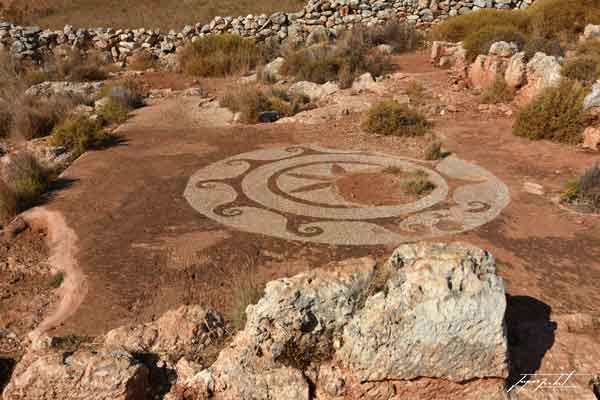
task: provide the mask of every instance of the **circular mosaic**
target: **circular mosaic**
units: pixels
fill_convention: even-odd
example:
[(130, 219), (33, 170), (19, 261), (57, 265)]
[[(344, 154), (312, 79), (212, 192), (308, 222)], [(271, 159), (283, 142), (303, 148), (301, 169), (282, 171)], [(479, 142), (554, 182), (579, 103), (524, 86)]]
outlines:
[(306, 146), (260, 150), (242, 154), (211, 164), (195, 173), (188, 183), (184, 196), (197, 211), (214, 220), (240, 230), (279, 237), (284, 239), (341, 245), (397, 244), (466, 231), (484, 224), (496, 217), (509, 202), (508, 188), (497, 178), (482, 168), (453, 156), (434, 163), (373, 153), (332, 150), (312, 145)]

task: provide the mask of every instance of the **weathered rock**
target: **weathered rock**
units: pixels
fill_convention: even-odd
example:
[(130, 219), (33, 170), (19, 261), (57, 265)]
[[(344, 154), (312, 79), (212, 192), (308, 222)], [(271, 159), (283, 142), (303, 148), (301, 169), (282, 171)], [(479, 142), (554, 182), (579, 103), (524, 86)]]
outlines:
[(223, 351), (213, 365), (195, 378), (196, 385), (227, 399), (309, 399), (308, 383), (298, 368), (332, 356), (335, 337), (340, 335), (343, 327), (351, 318), (361, 299), (360, 295), (368, 283), (375, 264), (371, 258), (349, 261), (335, 269), (314, 271), (268, 283), (263, 297), (256, 305), (247, 307), (247, 321), (245, 329), (236, 335), (232, 345)]
[(600, 38), (600, 25), (596, 25), (588, 24), (585, 28), (583, 33), (581, 37), (580, 36), (580, 41), (585, 41)]
[(103, 82), (44, 82), (33, 86), (26, 90), (25, 95), (29, 96), (38, 97), (66, 96), (81, 99), (92, 102), (104, 86)]
[(524, 104), (528, 102), (544, 90), (548, 88), (557, 86), (560, 82), (562, 78), (561, 71), (561, 65), (559, 61), (556, 57), (547, 55), (538, 51), (534, 56), (527, 64), (527, 84), (521, 90), (518, 96), (517, 100), (520, 104)]
[(261, 112), (258, 117), (258, 121), (261, 123), (270, 123), (275, 122), (280, 119), (280, 115), (279, 112), (275, 111), (264, 111), (266, 112)]
[(507, 354), (507, 342), (504, 323), (506, 304), (503, 282), (495, 273), (495, 262), (490, 254), (472, 246), (457, 244), (419, 244), (401, 246), (395, 251), (387, 265), (389, 276), (383, 290), (367, 299), (364, 306), (344, 329), (343, 346), (337, 354), (338, 358), (360, 381), (409, 380), (421, 377), (441, 378), (457, 382), (462, 382), (477, 378), (491, 377), (504, 378), (508, 375)]
[(592, 108), (599, 107), (600, 107), (600, 81), (596, 81), (592, 86), (592, 89), (590, 93), (584, 98), (584, 105), (583, 103), (584, 110), (588, 110)]
[(304, 95), (308, 97), (311, 101), (317, 101), (326, 96), (336, 92), (340, 89), (336, 84), (331, 82), (321, 85), (312, 82), (304, 81), (300, 81), (291, 86), (288, 90), (289, 94), (300, 95)]
[(518, 52), (518, 46), (514, 43), (510, 43), (503, 41), (493, 43), (490, 47), (488, 54), (494, 56), (505, 58), (509, 58)]
[(583, 140), (582, 147), (585, 148), (596, 151), (600, 150), (600, 129), (596, 127), (587, 127), (583, 133)]
[(286, 60), (282, 57), (279, 57), (264, 66), (262, 73), (263, 75), (263, 79), (271, 80), (276, 81), (283, 79), (283, 75), (281, 74), (281, 70)]
[(123, 351), (97, 351), (79, 350), (71, 354), (56, 350), (50, 350), (43, 352), (33, 352), (26, 354), (16, 367), (11, 380), (3, 394), (5, 400), (86, 400), (90, 399), (99, 400), (142, 400), (146, 398), (146, 388), (148, 384), (148, 371), (146, 367), (138, 362), (129, 354)]
[(432, 43), (431, 55), (430, 57), (433, 64), (439, 67), (446, 68), (454, 68), (462, 76), (466, 76), (467, 65), (466, 56), (466, 50), (463, 48), (462, 43), (457, 43), (436, 41)]
[(375, 80), (371, 74), (367, 72), (359, 77), (354, 81), (351, 89), (353, 93), (358, 94), (367, 91), (373, 92), (381, 94), (385, 91), (385, 87), (375, 81)]
[(517, 89), (524, 85), (526, 82), (526, 55), (524, 52), (520, 52), (511, 57), (508, 63), (505, 74), (505, 79), (506, 83), (510, 88)]
[(513, 56), (518, 50), (515, 44), (501, 41), (491, 45), (488, 55), (479, 55), (473, 64), (469, 67), (468, 72), (469, 81), (474, 88), (481, 89), (490, 86), (498, 76), (504, 76), (512, 59)]
[(121, 327), (108, 332), (105, 337), (104, 344), (109, 347), (121, 347), (127, 351), (134, 353), (153, 353), (176, 361), (184, 355), (200, 352), (215, 340), (223, 336), (224, 332), (224, 325), (221, 316), (211, 309), (195, 305), (193, 306), (182, 306), (175, 310), (169, 311), (156, 321), (140, 325)]

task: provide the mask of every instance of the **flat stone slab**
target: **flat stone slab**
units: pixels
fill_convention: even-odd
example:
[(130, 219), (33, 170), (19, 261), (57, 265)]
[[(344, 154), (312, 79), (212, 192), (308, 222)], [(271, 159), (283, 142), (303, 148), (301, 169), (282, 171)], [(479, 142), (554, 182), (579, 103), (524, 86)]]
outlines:
[[(202, 168), (191, 177), (183, 196), (196, 210), (209, 218), (236, 229), (291, 240), (339, 245), (372, 245), (405, 243), (462, 232), (478, 227), (497, 217), (510, 200), (507, 187), (495, 176), (481, 167), (452, 156), (438, 162), (428, 162), (376, 153), (331, 150), (312, 145), (260, 150), (234, 156)], [(384, 171), (391, 168), (411, 173), (419, 172), (435, 185), (435, 189), (426, 195), (406, 203), (379, 205), (367, 205), (350, 202), (338, 193), (335, 182), (351, 174), (363, 172)]]

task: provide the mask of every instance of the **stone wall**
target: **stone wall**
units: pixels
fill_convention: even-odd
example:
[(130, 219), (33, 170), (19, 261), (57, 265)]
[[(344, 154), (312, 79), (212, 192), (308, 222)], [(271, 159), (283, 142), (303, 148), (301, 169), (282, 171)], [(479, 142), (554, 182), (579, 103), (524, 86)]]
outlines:
[(278, 12), (271, 15), (232, 17), (215, 17), (210, 23), (185, 26), (180, 32), (172, 31), (166, 32), (150, 29), (123, 29), (101, 28), (76, 29), (67, 25), (62, 31), (44, 30), (38, 27), (29, 27), (17, 26), (8, 22), (0, 21), (0, 50), (5, 49), (18, 59), (26, 58), (37, 59), (46, 53), (52, 52), (57, 48), (72, 47), (84, 49), (96, 49), (103, 52), (114, 62), (125, 62), (129, 56), (144, 49), (151, 52), (161, 59), (166, 60), (187, 42), (196, 40), (202, 36), (227, 32), (255, 38), (260, 41), (302, 41), (314, 31), (326, 32), (333, 36), (339, 32), (358, 24), (372, 25), (385, 23), (390, 20), (406, 21), (424, 29), (448, 17), (467, 13), (484, 8), (512, 9), (528, 7), (534, 0), (309, 0), (303, 10), (295, 13)]

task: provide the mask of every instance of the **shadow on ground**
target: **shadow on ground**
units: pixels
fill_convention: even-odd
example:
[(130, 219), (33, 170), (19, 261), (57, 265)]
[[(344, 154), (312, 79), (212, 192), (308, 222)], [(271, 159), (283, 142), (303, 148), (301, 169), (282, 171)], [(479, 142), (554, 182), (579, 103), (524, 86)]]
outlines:
[(525, 374), (534, 374), (540, 368), (542, 360), (549, 349), (554, 345), (555, 337), (556, 323), (550, 320), (552, 308), (545, 303), (528, 296), (512, 296), (508, 295), (506, 316), (509, 351), (510, 367), (509, 376), (507, 384), (511, 387), (521, 381)]

